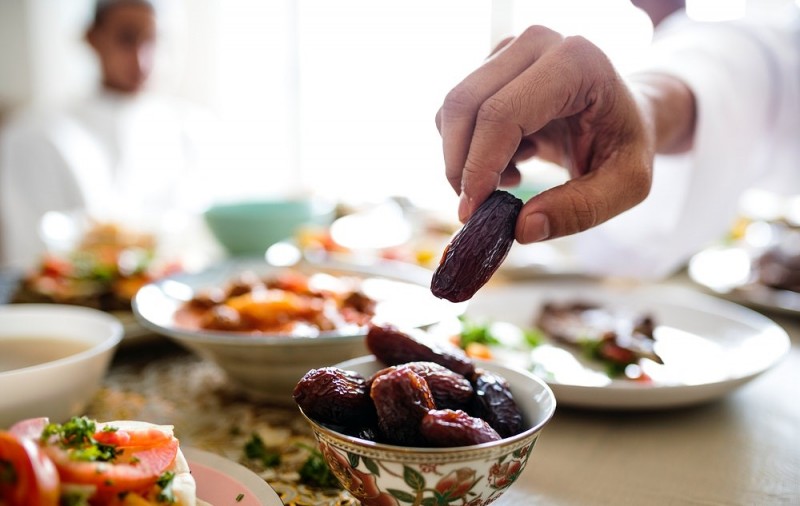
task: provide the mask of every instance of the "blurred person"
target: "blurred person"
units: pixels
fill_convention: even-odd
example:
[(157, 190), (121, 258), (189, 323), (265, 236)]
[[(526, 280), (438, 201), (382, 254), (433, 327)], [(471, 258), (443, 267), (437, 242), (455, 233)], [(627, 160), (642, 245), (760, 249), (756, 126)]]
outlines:
[(88, 97), (57, 111), (25, 111), (7, 125), (0, 139), (0, 264), (20, 268), (31, 267), (46, 248), (39, 231), (40, 221), (47, 211), (59, 211), (85, 213), (100, 220), (135, 222), (139, 226), (150, 227), (164, 219), (164, 212), (182, 203), (181, 186), (191, 175), (188, 170), (195, 162), (202, 132), (207, 128), (207, 119), (193, 107), (148, 89), (154, 69), (159, 41), (159, 6), (152, 0), (98, 0), (84, 38), (98, 59), (100, 73), (99, 87)]
[(517, 37), (504, 40), (485, 63), (450, 91), (435, 118), (442, 137), (447, 179), (460, 196), (459, 217), (464, 222), (497, 186), (517, 184), (521, 177), (515, 163), (537, 156), (567, 168), (571, 179), (526, 201), (517, 221), (515, 235), (519, 243), (532, 243), (578, 233), (573, 239), (577, 262), (592, 274), (655, 278), (672, 274), (693, 254), (728, 230), (736, 216), (741, 194), (755, 184), (785, 192), (800, 192), (800, 32), (796, 8), (777, 18), (723, 23), (686, 22), (681, 3), (636, 1), (644, 7), (657, 29), (646, 66), (623, 79), (603, 51), (582, 37), (565, 37), (545, 27), (533, 26)]

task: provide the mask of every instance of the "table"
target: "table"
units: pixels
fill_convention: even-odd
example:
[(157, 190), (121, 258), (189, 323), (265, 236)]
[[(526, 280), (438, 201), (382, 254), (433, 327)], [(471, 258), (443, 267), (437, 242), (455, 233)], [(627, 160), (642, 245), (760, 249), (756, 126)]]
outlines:
[[(495, 504), (564, 506), (611, 505), (800, 505), (800, 318), (769, 315), (791, 335), (792, 351), (781, 364), (724, 399), (697, 407), (655, 412), (607, 412), (559, 408), (539, 439), (526, 469), (516, 484)], [(183, 444), (218, 452), (229, 458), (242, 461), (242, 446), (255, 430), (269, 443), (281, 447), (286, 459), (279, 468), (270, 469), (245, 461), (274, 487), (286, 504), (358, 504), (347, 492), (309, 488), (298, 484), (297, 468), (308, 452), (302, 445), (314, 445), (308, 427), (294, 410), (253, 404), (237, 395), (216, 367), (163, 340), (119, 350), (105, 385), (89, 409), (89, 415), (104, 419), (127, 417), (174, 424)]]

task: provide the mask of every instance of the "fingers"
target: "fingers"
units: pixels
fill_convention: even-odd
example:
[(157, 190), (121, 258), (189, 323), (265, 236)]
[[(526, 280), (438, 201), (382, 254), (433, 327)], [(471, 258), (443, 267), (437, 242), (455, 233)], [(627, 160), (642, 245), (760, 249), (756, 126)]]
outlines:
[(482, 164), (469, 169), (465, 167), (479, 110), (487, 100), (528, 68), (551, 47), (562, 39), (560, 35), (544, 27), (532, 27), (522, 35), (509, 42), (448, 94), (437, 116), (437, 125), (442, 136), (446, 174), (449, 182), (458, 194), (462, 189), (462, 173), (466, 170), (474, 171), (473, 179), (478, 181), (473, 197), (482, 202), (497, 185), (500, 175), (517, 147), (513, 138), (506, 142), (501, 152), (486, 157)]
[(649, 192), (652, 174), (652, 158), (641, 154), (631, 148), (621, 150), (610, 156), (603, 166), (591, 172), (548, 190), (534, 197), (524, 205), (518, 219), (516, 229), (516, 239), (521, 243), (528, 243), (565, 236), (589, 229), (631, 208), (643, 200)]

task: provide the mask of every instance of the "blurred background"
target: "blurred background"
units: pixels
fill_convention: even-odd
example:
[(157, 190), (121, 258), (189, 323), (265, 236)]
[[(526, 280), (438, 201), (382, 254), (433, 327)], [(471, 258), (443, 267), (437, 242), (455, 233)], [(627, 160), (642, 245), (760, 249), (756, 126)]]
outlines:
[[(456, 198), (444, 178), (440, 140), (433, 118), (446, 93), (481, 62), (497, 42), (533, 24), (546, 24), (566, 34), (583, 34), (607, 52), (623, 72), (636, 66), (654, 31), (649, 17), (626, 0), (459, 0), (423, 1), (317, 0), (264, 2), (259, 0), (159, 0), (159, 50), (149, 90), (196, 105), (205, 112), (203, 152), (196, 161), (191, 207), (200, 210), (212, 203), (312, 194), (333, 202), (374, 203), (396, 196), (415, 206), (440, 212), (446, 219), (455, 220)], [(97, 87), (99, 67), (84, 37), (95, 7), (94, 0), (4, 0), (0, 5), (0, 123), (21, 109), (51, 109), (90, 94)], [(688, 0), (687, 15), (700, 20), (733, 19), (787, 5), (794, 0)], [(523, 173), (534, 191), (564, 177), (559, 170), (543, 166)]]

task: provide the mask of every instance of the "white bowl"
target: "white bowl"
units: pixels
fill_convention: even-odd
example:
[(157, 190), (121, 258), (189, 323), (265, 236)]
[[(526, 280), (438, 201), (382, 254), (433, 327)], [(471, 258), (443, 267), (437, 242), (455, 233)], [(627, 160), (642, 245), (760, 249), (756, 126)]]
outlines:
[[(222, 368), (239, 389), (255, 400), (294, 407), (292, 392), (297, 383), (309, 369), (327, 366), (368, 353), (364, 343), (367, 326), (350, 328), (344, 331), (328, 331), (312, 337), (186, 329), (176, 324), (174, 316), (176, 311), (200, 289), (223, 286), (243, 272), (252, 272), (265, 277), (284, 269), (257, 259), (247, 259), (227, 262), (198, 273), (181, 274), (149, 284), (139, 290), (133, 301), (134, 313), (143, 327), (172, 339), (202, 357), (214, 362)], [(310, 274), (320, 272), (361, 278), (364, 292), (377, 301), (376, 320), (395, 322), (409, 328), (430, 326), (446, 318), (462, 313), (465, 306), (435, 299), (429, 289), (430, 271), (410, 265), (397, 271), (376, 266), (359, 266), (328, 263), (296, 264), (293, 269)]]
[[(317, 439), (322, 453), (333, 472), (345, 488), (358, 498), (364, 506), (394, 504), (393, 499), (402, 503), (429, 504), (488, 504), (501, 496), (514, 482), (524, 470), (539, 434), (555, 412), (556, 402), (552, 391), (541, 379), (529, 373), (494, 362), (475, 360), (476, 366), (498, 374), (507, 380), (515, 400), (524, 417), (525, 430), (519, 434), (493, 442), (470, 446), (443, 448), (429, 448), (405, 447), (372, 442), (337, 432), (307, 417)], [(371, 355), (339, 363), (335, 367), (356, 372), (367, 378), (386, 366)]]
[[(0, 365), (7, 364), (0, 371), (0, 429), (22, 419), (36, 417), (48, 417), (55, 422), (61, 422), (81, 413), (101, 385), (115, 351), (123, 335), (123, 327), (115, 317), (97, 310), (82, 307), (51, 304), (14, 304), (0, 306)], [(7, 370), (12, 357), (19, 358), (22, 353), (52, 352), (64, 347), (64, 352), (31, 360), (23, 367)], [(12, 355), (9, 347), (13, 341), (16, 352)]]

